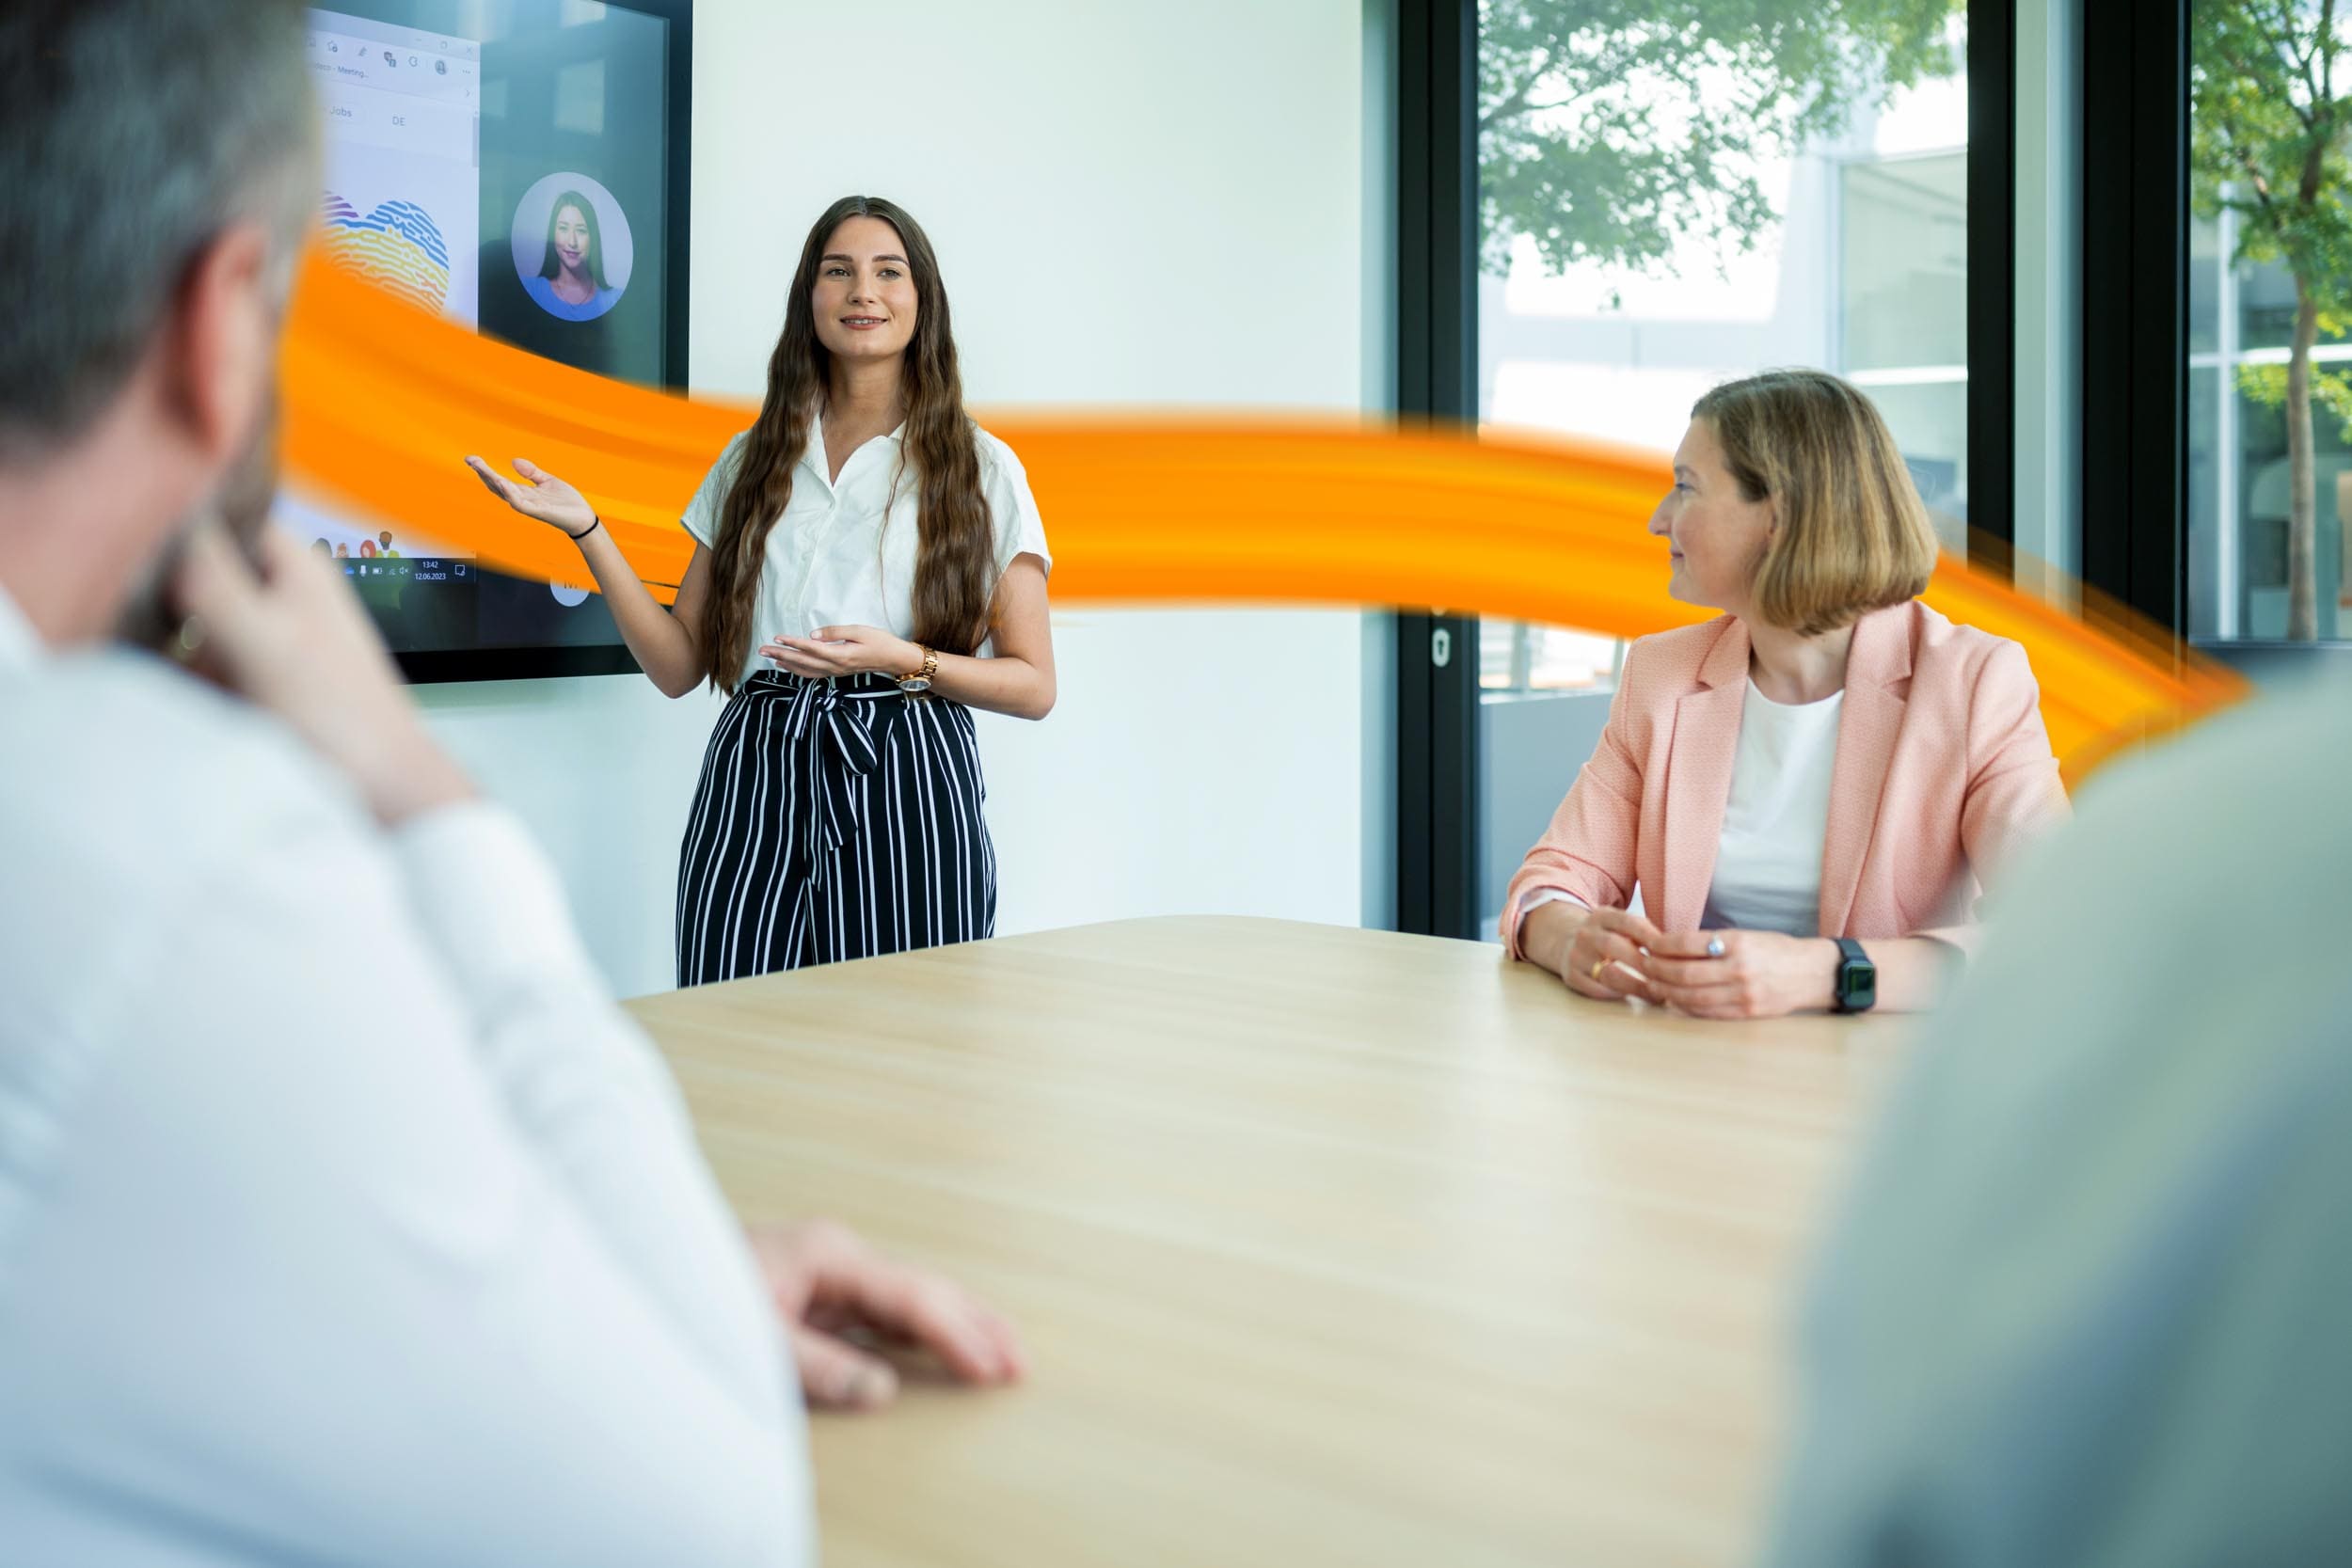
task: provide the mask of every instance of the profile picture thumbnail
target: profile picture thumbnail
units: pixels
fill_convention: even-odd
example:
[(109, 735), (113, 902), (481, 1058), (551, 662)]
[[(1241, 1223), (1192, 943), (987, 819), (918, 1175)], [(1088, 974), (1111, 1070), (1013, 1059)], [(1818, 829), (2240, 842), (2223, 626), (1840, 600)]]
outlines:
[(597, 319), (612, 309), (627, 290), (633, 263), (633, 240), (627, 217), (612, 193), (591, 176), (561, 171), (539, 180), (525, 194), (515, 214), (510, 241), (516, 271), (527, 294), (544, 312), (559, 320), (580, 322)]

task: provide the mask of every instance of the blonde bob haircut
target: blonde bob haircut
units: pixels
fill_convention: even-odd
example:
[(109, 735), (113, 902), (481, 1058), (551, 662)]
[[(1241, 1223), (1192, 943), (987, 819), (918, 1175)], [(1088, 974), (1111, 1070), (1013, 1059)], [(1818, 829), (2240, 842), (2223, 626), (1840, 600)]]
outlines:
[(1811, 370), (1774, 370), (1716, 387), (1697, 401), (1691, 417), (1707, 421), (1745, 499), (1775, 503), (1777, 526), (1757, 570), (1754, 590), (1757, 613), (1771, 625), (1811, 637), (1847, 626), (1867, 612), (1915, 598), (1926, 588), (1937, 560), (1937, 539), (1910, 473), (1880, 413), (1859, 390), (1834, 375)]

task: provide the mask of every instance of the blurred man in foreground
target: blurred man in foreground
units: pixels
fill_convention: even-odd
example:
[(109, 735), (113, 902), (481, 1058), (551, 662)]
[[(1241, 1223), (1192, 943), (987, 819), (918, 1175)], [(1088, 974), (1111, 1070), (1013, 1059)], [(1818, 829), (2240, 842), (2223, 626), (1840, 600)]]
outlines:
[(807, 1323), (855, 1321), (916, 1338), (977, 1382), (1018, 1376), (1022, 1354), (1006, 1325), (946, 1282), (883, 1262), (836, 1227), (781, 1229), (746, 1243), (700, 1160), (675, 1085), (590, 967), (545, 860), (431, 740), (331, 562), (265, 529), (277, 331), (318, 182), (301, 8), (291, 0), (15, 0), (0, 23), (0, 1513), (8, 1559), (31, 1562), (798, 1563), (814, 1548), (800, 1390), (818, 1402), (873, 1404), (892, 1391), (888, 1367)]

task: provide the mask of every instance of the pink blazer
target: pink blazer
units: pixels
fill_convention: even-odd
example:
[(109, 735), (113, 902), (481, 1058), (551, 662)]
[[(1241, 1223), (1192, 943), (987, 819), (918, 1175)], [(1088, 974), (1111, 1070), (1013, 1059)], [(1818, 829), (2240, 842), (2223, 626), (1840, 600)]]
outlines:
[[(1867, 940), (1926, 935), (1973, 951), (1983, 876), (2021, 843), (2063, 817), (2069, 809), (2038, 705), (2038, 688), (2020, 644), (1954, 623), (1915, 600), (1868, 613), (1857, 622), (1851, 646), (1827, 823), (1820, 902), (1820, 934)], [(1501, 932), (1516, 958), (1520, 909), (1532, 889), (1559, 888), (1596, 907), (1626, 907), (1638, 882), (1648, 916), (1669, 932), (1697, 929), (1709, 889), (1731, 783), (1748, 676), (1750, 642), (1744, 624), (1730, 616), (1638, 640), (1629, 651), (1602, 739), (1509, 886)]]

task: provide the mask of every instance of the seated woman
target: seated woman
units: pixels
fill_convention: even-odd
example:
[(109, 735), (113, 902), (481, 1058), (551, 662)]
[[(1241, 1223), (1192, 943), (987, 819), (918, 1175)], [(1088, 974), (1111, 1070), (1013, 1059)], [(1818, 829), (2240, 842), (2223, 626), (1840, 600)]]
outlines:
[[(1645, 638), (1630, 646), (1602, 739), (1509, 887), (1501, 931), (1513, 955), (1542, 965), (1587, 997), (1645, 1000), (1703, 1017), (1764, 1017), (1810, 1009), (1922, 1008), (1976, 941), (1975, 908), (1985, 869), (2068, 810), (2023, 647), (1954, 623), (1916, 601), (1933, 569), (1937, 546), (1923, 504), (1883, 420), (1863, 394), (1828, 373), (1782, 370), (1719, 387), (1700, 400), (1675, 456), (1675, 484), (1648, 525), (1671, 543), (1673, 597), (1725, 610), (1718, 619)], [(1627, 910), (1638, 885), (1648, 919)]]

